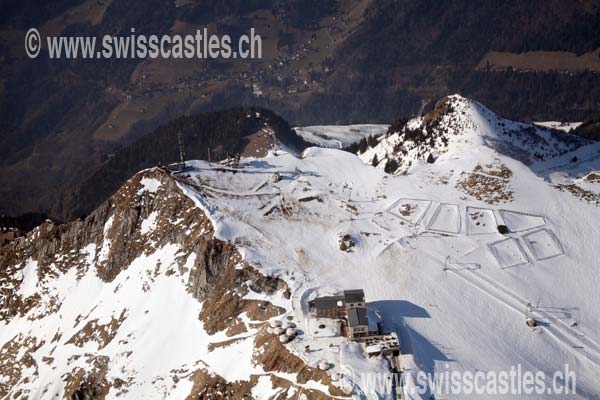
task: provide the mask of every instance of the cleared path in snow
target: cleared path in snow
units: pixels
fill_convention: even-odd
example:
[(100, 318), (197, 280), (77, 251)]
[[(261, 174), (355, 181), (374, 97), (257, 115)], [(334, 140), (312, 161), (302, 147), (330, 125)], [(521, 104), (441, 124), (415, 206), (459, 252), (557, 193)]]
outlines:
[[(533, 307), (530, 315), (537, 320), (548, 319), (547, 325), (543, 328), (560, 343), (566, 347), (575, 354), (582, 355), (591, 362), (598, 368), (600, 368), (600, 345), (592, 339), (578, 332), (561, 320), (553, 317), (546, 312), (537, 308)], [(447, 270), (457, 275), (467, 282), (483, 292), (497, 300), (519, 314), (525, 316), (525, 312), (531, 303), (497, 282), (490, 279), (477, 270), (469, 269), (462, 269), (458, 264), (450, 263), (458, 268), (447, 268)]]

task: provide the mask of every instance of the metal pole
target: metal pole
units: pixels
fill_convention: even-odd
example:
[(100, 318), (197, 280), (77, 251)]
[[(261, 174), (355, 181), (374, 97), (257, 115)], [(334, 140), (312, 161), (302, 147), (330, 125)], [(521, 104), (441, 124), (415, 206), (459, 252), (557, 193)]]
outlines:
[(185, 164), (185, 156), (183, 144), (182, 134), (180, 130), (178, 132), (178, 140), (180, 156), (180, 167), (181, 169), (185, 169), (186, 165)]

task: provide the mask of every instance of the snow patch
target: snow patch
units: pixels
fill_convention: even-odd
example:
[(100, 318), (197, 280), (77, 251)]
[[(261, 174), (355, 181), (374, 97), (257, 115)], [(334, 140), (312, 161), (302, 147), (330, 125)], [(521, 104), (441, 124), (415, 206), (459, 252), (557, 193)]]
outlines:
[(161, 185), (161, 183), (158, 179), (154, 178), (149, 178), (145, 177), (140, 180), (140, 184), (143, 186), (138, 190), (137, 194), (140, 195), (144, 193), (144, 192), (155, 193), (157, 192)]
[(103, 239), (102, 246), (98, 254), (98, 263), (105, 261), (107, 258), (112, 244), (110, 239), (108, 236), (114, 220), (114, 215), (111, 215), (104, 225), (103, 232)]
[(555, 129), (560, 130), (565, 132), (569, 132), (579, 127), (583, 122), (570, 122), (548, 121), (543, 121), (541, 122), (534, 122), (535, 125), (541, 126), (547, 128)]
[(252, 388), (251, 393), (253, 398), (259, 400), (265, 400), (274, 398), (282, 389), (274, 389), (270, 375), (263, 375), (258, 377), (256, 385)]
[(153, 211), (141, 224), (141, 234), (144, 235), (154, 230), (156, 223), (156, 219), (158, 215), (158, 211)]
[(22, 280), (21, 285), (19, 289), (19, 294), (25, 298), (31, 296), (35, 294), (37, 290), (38, 280), (38, 262), (30, 257), (26, 262), (25, 266), (22, 271)]

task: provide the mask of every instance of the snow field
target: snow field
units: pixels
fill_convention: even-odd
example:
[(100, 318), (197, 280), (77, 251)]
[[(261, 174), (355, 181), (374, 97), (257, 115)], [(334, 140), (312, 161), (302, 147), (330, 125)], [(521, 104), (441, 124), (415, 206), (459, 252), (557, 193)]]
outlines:
[[(310, 290), (364, 288), (368, 303), (380, 303), (384, 321), (405, 330), (412, 343), (405, 348), (419, 368), (427, 372), (443, 370), (445, 363), (463, 371), (504, 369), (516, 363), (523, 363), (525, 368), (550, 372), (567, 362), (577, 368), (579, 397), (584, 398), (599, 391), (600, 371), (594, 363), (598, 322), (593, 304), (600, 304), (600, 297), (596, 293), (598, 254), (592, 247), (598, 236), (590, 230), (594, 219), (581, 216), (600, 217), (596, 209), (584, 205), (567, 193), (560, 192), (538, 177), (527, 165), (503, 151), (507, 149), (530, 153), (531, 145), (526, 136), (499, 132), (497, 122), (505, 122), (477, 104), (457, 110), (451, 118), (465, 119), (450, 138), (448, 151), (432, 164), (414, 162), (406, 175), (390, 176), (377, 169), (356, 166), (353, 156), (330, 150), (310, 148), (300, 158), (282, 153), (256, 162), (249, 160), (250, 170), (233, 177), (218, 177), (232, 180), (218, 185), (242, 189), (261, 184), (260, 174), (301, 170), (299, 174), (290, 174), (273, 186), (292, 202), (303, 192), (321, 190), (320, 200), (304, 202), (290, 214), (265, 220), (248, 208), (249, 199), (218, 198), (208, 199), (219, 212), (218, 234), (229, 240), (243, 234), (256, 248), (256, 253), (268, 253), (259, 269), (264, 272), (275, 271)], [(510, 182), (516, 196), (504, 207), (529, 211), (533, 214), (488, 207), (483, 201), (466, 198), (450, 184), (436, 184), (422, 178), (426, 175), (457, 176), (462, 171), (472, 171), (476, 164), (487, 165), (497, 160), (513, 173)], [(562, 238), (582, 237), (565, 243), (568, 252), (563, 257), (540, 262), (525, 250), (520, 237), (502, 237), (496, 230), (496, 224), (506, 224), (512, 232), (527, 232), (547, 224), (543, 215), (552, 216), (552, 227)], [(524, 323), (525, 305), (538, 299), (552, 307), (577, 307), (580, 311), (579, 327), (575, 329), (537, 314), (547, 325), (534, 334)], [(329, 347), (334, 338), (311, 339), (306, 337), (287, 345), (312, 364), (320, 359), (335, 360), (337, 346)], [(346, 365), (359, 373), (373, 371), (373, 366), (367, 364), (359, 351), (355, 358), (347, 357), (336, 363), (331, 371), (342, 372)], [(335, 240), (341, 231), (360, 237), (360, 249), (352, 253), (340, 252)], [(394, 143), (386, 138), (380, 141), (381, 145), (360, 156), (367, 165), (375, 153), (380, 160), (393, 151)], [(463, 264), (462, 270), (443, 272), (444, 261), (449, 255)], [(302, 302), (293, 302), (296, 318), (302, 318)], [(318, 350), (305, 356), (302, 351), (307, 341)], [(516, 131), (529, 125), (509, 122), (506, 129)], [(522, 265), (529, 262), (537, 267), (512, 270), (504, 267)], [(213, 172), (198, 164), (204, 177), (211, 177)], [(477, 213), (476, 221), (468, 215), (469, 211)], [(362, 393), (354, 381), (355, 395)], [(432, 199), (416, 204), (415, 199)], [(258, 210), (264, 204), (252, 203)], [(470, 281), (453, 277), (459, 274)], [(538, 136), (549, 136), (538, 130)], [(406, 203), (414, 205), (409, 212)], [(310, 331), (301, 324), (300, 329)]]
[(543, 226), (547, 223), (543, 216), (531, 214), (523, 212), (501, 209), (499, 212), (504, 223), (508, 228), (510, 232), (520, 232), (539, 227)]
[(534, 256), (536, 260), (540, 261), (552, 258), (564, 254), (564, 251), (560, 242), (554, 233), (549, 229), (540, 229), (523, 236), (523, 239), (529, 249)]
[(508, 238), (506, 239), (492, 243), (488, 245), (491, 251), (501, 268), (509, 268), (527, 264), (529, 261), (528, 257), (518, 240), (514, 238)]
[(461, 215), (459, 206), (455, 204), (441, 203), (436, 210), (428, 224), (427, 229), (443, 233), (454, 234), (459, 234), (461, 229)]
[(466, 211), (466, 235), (475, 235), (484, 234), (497, 233), (497, 222), (493, 210), (489, 209), (467, 206)]
[(408, 199), (400, 199), (390, 207), (388, 211), (389, 212), (397, 217), (406, 221), (414, 225), (419, 225), (430, 208), (432, 203), (432, 200)]

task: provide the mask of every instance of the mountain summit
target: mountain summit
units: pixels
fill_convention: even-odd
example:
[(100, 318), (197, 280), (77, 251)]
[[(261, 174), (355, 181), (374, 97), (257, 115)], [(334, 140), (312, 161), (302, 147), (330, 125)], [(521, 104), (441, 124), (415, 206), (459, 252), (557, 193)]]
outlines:
[(592, 142), (573, 135), (539, 126), (513, 121), (503, 118), (477, 102), (454, 94), (440, 100), (432, 111), (424, 116), (407, 121), (399, 121), (391, 127), (386, 136), (378, 145), (361, 154), (361, 159), (372, 163), (374, 158), (382, 169), (388, 162), (393, 162), (401, 172), (405, 171), (417, 160), (427, 160), (433, 163), (437, 158), (444, 159), (462, 156), (466, 153), (477, 150), (481, 146), (485, 146), (528, 165), (558, 157)]

